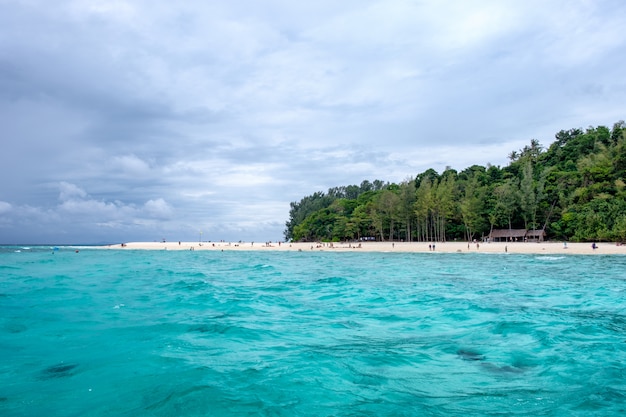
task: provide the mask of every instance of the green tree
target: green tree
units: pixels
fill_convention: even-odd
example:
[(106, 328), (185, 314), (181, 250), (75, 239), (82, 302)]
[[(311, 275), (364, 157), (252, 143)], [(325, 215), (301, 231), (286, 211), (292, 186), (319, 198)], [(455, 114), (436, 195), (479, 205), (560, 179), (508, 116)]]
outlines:
[(431, 234), (430, 219), (430, 214), (434, 207), (434, 196), (432, 183), (429, 178), (425, 178), (419, 182), (419, 186), (416, 192), (416, 200), (414, 206), (414, 210), (417, 221), (417, 228), (418, 240), (423, 241), (428, 241), (432, 240), (434, 236)]
[(482, 213), (483, 214), (485, 199), (485, 188), (480, 186), (479, 181), (477, 176), (473, 176), (466, 184), (463, 194), (459, 202), (459, 208), (462, 220), (465, 227), (467, 241), (473, 240), (475, 233), (482, 227), (483, 221)]
[(432, 214), (435, 238), (438, 241), (446, 241), (446, 228), (448, 220), (453, 216), (455, 205), (455, 176), (451, 174), (443, 176), (436, 188), (435, 199), (435, 206)]
[(319, 192), (292, 203), (285, 232), (287, 238), (314, 240), (338, 240), (359, 238), (365, 236), (377, 236), (381, 239), (443, 240), (464, 235), (468, 240), (491, 227), (539, 228), (540, 224), (549, 236), (577, 240), (599, 240), (624, 239), (626, 208), (626, 126), (621, 120), (610, 130), (602, 125), (595, 128), (563, 130), (556, 134), (554, 142), (545, 151), (537, 139), (530, 140), (530, 145), (511, 153), (509, 166), (502, 168), (488, 164), (484, 167), (475, 165), (458, 172), (448, 167), (441, 175), (431, 168), (399, 184), (390, 184), (377, 179), (373, 183), (366, 180), (359, 185), (332, 187), (327, 193)]
[(529, 158), (524, 165), (520, 186), (519, 202), (522, 216), (524, 220), (524, 228), (529, 229), (529, 224), (532, 220), (532, 228), (536, 230), (535, 217), (536, 219), (537, 201), (537, 197), (535, 193), (533, 174), (533, 169), (531, 160)]
[(398, 211), (400, 198), (398, 196), (395, 192), (388, 190), (383, 190), (375, 201), (373, 208), (372, 215), (382, 241), (385, 241), (385, 226), (388, 226), (389, 234), (389, 240), (393, 240), (394, 232), (394, 224), (398, 216)]
[(415, 216), (414, 211), (414, 207), (416, 199), (416, 193), (415, 182), (411, 179), (407, 179), (400, 184), (399, 198), (400, 202), (398, 213), (400, 219), (404, 222), (405, 230), (405, 241), (412, 241), (412, 226)]
[(512, 218), (518, 206), (518, 195), (519, 195), (517, 183), (516, 179), (509, 179), (494, 188), (494, 196), (498, 199), (495, 208), (495, 216), (496, 222), (499, 220), (505, 220), (509, 229), (512, 229)]

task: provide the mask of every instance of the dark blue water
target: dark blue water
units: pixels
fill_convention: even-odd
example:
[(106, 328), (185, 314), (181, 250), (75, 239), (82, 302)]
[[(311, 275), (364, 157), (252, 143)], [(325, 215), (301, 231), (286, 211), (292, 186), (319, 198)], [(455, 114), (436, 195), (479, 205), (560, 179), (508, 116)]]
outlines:
[(618, 256), (545, 256), (430, 253), (426, 254), (81, 250), (40, 248), (3, 248), (0, 252), (0, 416), (570, 416), (615, 416), (626, 413), (626, 258)]

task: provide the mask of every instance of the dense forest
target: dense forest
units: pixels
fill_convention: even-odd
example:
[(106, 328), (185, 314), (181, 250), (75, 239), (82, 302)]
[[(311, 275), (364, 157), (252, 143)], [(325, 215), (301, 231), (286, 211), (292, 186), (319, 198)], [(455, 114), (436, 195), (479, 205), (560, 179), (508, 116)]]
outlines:
[(297, 241), (346, 241), (362, 239), (389, 241), (437, 241), (482, 239), (494, 229), (544, 230), (548, 239), (579, 241), (626, 241), (626, 124), (620, 120), (612, 129), (602, 126), (559, 131), (555, 136), (556, 140), (546, 149), (535, 138), (523, 149), (509, 153), (509, 163), (506, 167), (473, 165), (460, 172), (450, 168), (441, 173), (429, 169), (398, 184), (379, 181), (364, 181), (360, 184), (337, 187), (305, 197), (300, 202), (291, 202), (290, 217), (286, 224), (285, 239)]

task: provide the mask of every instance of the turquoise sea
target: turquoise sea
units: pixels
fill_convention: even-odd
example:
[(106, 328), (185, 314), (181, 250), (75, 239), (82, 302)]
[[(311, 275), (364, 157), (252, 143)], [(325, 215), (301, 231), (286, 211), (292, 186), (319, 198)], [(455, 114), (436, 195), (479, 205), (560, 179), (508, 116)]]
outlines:
[(0, 416), (564, 416), (622, 416), (626, 411), (626, 256), (538, 256), (497, 254), (276, 252), (134, 251), (38, 247), (1, 247), (0, 252)]

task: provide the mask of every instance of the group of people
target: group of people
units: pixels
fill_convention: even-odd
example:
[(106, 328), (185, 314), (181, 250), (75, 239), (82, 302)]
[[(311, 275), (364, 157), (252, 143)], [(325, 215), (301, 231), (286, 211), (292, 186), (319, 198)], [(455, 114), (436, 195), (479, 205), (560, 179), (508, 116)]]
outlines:
[[(473, 242), (476, 246), (477, 251), (478, 250), (480, 246), (480, 245), (476, 239), (474, 239)], [(470, 244), (468, 241), (467, 249), (470, 250)], [(505, 245), (505, 252), (507, 248)]]

